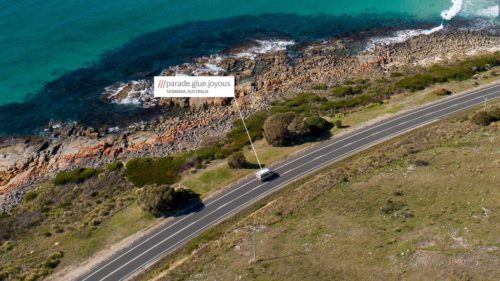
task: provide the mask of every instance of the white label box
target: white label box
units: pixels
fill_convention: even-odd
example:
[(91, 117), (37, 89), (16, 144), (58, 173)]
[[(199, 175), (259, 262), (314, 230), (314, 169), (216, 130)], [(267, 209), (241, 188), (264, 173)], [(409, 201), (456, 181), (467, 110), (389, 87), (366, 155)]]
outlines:
[(188, 97), (234, 97), (235, 93), (234, 94), (235, 81), (234, 76), (154, 76), (154, 97), (173, 97), (177, 98)]

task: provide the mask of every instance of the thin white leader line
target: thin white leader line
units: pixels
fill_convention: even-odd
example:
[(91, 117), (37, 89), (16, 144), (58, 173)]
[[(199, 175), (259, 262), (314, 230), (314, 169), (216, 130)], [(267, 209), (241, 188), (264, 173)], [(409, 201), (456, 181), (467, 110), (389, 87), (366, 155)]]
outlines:
[[(465, 109), (465, 108), (461, 108), (424, 122), (399, 131), (394, 133), (379, 140), (374, 141), (362, 146), (355, 150), (345, 153), (330, 160), (316, 167), (314, 167), (301, 174), (295, 176), (289, 180), (272, 189), (268, 192), (262, 194), (244, 204), (236, 207), (227, 213), (230, 214), (236, 210), (255, 202), (260, 198), (267, 196), (268, 193), (277, 191), (283, 186), (288, 184), (298, 178), (305, 176), (314, 170), (318, 170), (325, 166), (330, 164), (347, 155), (360, 151), (401, 134), (408, 132), (417, 128), (425, 126), (438, 120), (443, 117)], [(228, 216), (223, 216), (206, 224), (198, 230), (187, 236), (183, 239), (140, 266), (135, 270), (119, 280), (125, 279), (153, 261), (158, 257), (163, 255), (167, 251), (181, 243), (182, 243), (208, 226), (213, 225), (219, 221), (227, 217)], [(144, 252), (140, 255), (131, 260), (103, 278), (103, 280), (133, 261), (177, 234), (194, 224), (200, 221), (219, 210), (220, 208), (217, 209), (197, 220), (163, 240), (159, 242), (151, 248)], [(265, 184), (261, 184), (247, 192), (224, 204), (224, 206), (232, 203), (263, 186)], [(447, 107), (433, 113), (436, 113), (455, 106), (474, 100), (472, 99)], [(292, 171), (297, 169), (312, 162), (314, 159), (290, 170)], [(476, 103), (466, 107), (469, 108), (482, 103)], [(335, 150), (322, 155), (325, 156), (337, 150)]]
[(245, 129), (251, 146), (254, 153), (259, 166), (260, 170), (262, 170), (262, 166), (256, 151), (252, 140), (247, 127), (242, 113), (237, 101), (236, 96), (234, 99), (234, 103), (235, 103), (237, 108), (239, 112), (239, 114)]
[[(340, 142), (347, 140), (358, 135), (386, 124), (417, 113), (458, 99), (468, 97), (472, 95), (478, 95), (483, 92), (490, 89), (499, 86), (497, 85), (492, 85), (476, 91), (451, 98), (446, 99), (438, 102), (429, 106), (413, 111), (405, 113), (395, 118), (379, 124), (373, 127), (361, 131), (351, 135), (346, 136), (346, 138), (335, 141), (334, 142), (319, 148), (301, 156), (276, 167), (274, 169), (279, 169), (286, 166), (291, 164), (313, 153), (315, 153)], [(155, 237), (168, 230), (172, 227), (188, 218), (192, 217), (192, 214), (184, 217), (177, 221), (145, 240), (139, 244), (123, 253), (119, 256), (103, 265), (89, 275), (85, 277), (82, 281), (84, 281), (91, 277), (101, 270), (130, 252), (134, 250)], [(239, 187), (231, 190), (230, 192), (226, 193), (222, 196), (217, 198), (213, 201), (209, 202), (205, 207), (211, 205), (225, 197), (253, 182), (255, 180), (252, 180)], [(410, 122), (422, 116), (418, 117), (405, 122)], [(486, 96), (498, 93), (494, 92), (486, 95)]]
[[(119, 280), (124, 280), (135, 273), (139, 270), (149, 265), (154, 263), (171, 249), (180, 244), (185, 242), (195, 235), (206, 229), (208, 226), (215, 225), (222, 220), (227, 218), (231, 215), (234, 215), (234, 212), (256, 202), (271, 193), (275, 192), (298, 179), (308, 175), (309, 174), (314, 171), (322, 168), (348, 156), (384, 141), (398, 135), (403, 134), (410, 130), (427, 125), (438, 120), (436, 119), (407, 128), (405, 130), (399, 131), (381, 139), (364, 145), (353, 151), (347, 152), (328, 161), (316, 167), (313, 167), (301, 174), (293, 177), (287, 181), (267, 191), (237, 207), (228, 212), (227, 215), (219, 217), (215, 220), (210, 222), (184, 238), (180, 241), (166, 249), (148, 261), (144, 263)], [(264, 185), (262, 184), (245, 193), (243, 196)], [(237, 198), (225, 204), (232, 203), (240, 198)], [(163, 241), (158, 243), (155, 247), (159, 244), (163, 243)], [(108, 278), (107, 276), (102, 279)]]

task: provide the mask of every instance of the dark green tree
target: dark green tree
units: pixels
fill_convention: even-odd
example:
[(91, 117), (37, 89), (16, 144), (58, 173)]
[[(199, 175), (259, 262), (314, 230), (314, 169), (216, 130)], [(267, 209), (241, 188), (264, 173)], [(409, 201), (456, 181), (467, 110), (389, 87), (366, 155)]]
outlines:
[(174, 214), (188, 207), (194, 200), (199, 201), (199, 195), (187, 189), (174, 189), (167, 185), (159, 185), (153, 186), (149, 185), (142, 188), (139, 192), (137, 199), (138, 203), (142, 209), (158, 217), (159, 216)]
[(289, 136), (289, 132), (288, 127), (293, 120), (297, 117), (297, 114), (292, 112), (287, 112), (285, 113), (278, 113), (273, 115), (266, 119), (264, 123), (263, 129), (263, 133), (264, 137), (268, 143), (274, 146), (281, 146), (285, 145)]

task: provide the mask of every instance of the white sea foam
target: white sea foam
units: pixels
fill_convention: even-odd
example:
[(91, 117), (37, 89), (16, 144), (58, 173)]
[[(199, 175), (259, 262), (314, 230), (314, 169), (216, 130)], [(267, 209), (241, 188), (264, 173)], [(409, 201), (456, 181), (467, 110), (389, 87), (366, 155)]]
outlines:
[(150, 82), (146, 80), (139, 80), (137, 81), (130, 81), (126, 83), (120, 83), (109, 86), (105, 88), (104, 94), (106, 99), (114, 103), (121, 104), (128, 104), (139, 105), (144, 104), (144, 102), (150, 101), (153, 97), (153, 90)]
[(399, 30), (388, 36), (382, 37), (375, 37), (370, 39), (366, 47), (366, 51), (372, 51), (376, 45), (385, 46), (398, 43), (402, 43), (410, 38), (421, 35), (428, 35), (441, 30), (445, 27), (443, 24), (430, 29), (417, 29)]
[(284, 50), (289, 46), (296, 44), (293, 40), (256, 40), (257, 46), (254, 46), (232, 55), (233, 56), (239, 58), (246, 58), (255, 59), (257, 55)]
[[(225, 54), (220, 54), (202, 57), (196, 59), (192, 62), (174, 66), (162, 71), (161, 75), (191, 76), (208, 75), (223, 75), (226, 70), (221, 66), (221, 62), (228, 58), (250, 59), (254, 60), (258, 55), (283, 50), (289, 46), (295, 44), (295, 41), (288, 40), (271, 39), (273, 40), (256, 40), (255, 45)], [(139, 80), (137, 81), (130, 81), (126, 83), (117, 83), (105, 88), (103, 93), (105, 100), (113, 103), (122, 104), (127, 104), (140, 105), (144, 107), (150, 107), (157, 104), (158, 99), (153, 97), (153, 91), (152, 82), (147, 80)]]
[(463, 4), (463, 0), (452, 0), (452, 6), (448, 9), (445, 10), (441, 12), (441, 17), (445, 20), (450, 20), (460, 13), (460, 12), (462, 9)]
[[(445, 20), (451, 20), (460, 13), (462, 15), (468, 17), (476, 17), (474, 21), (471, 22), (471, 26), (466, 27), (470, 30), (482, 29), (486, 29), (495, 24), (491, 19), (497, 18), (499, 14), (499, 5), (492, 5), (492, 0), (452, 0), (452, 6), (449, 8), (441, 12), (441, 17)], [(372, 51), (376, 45), (384, 46), (403, 42), (413, 37), (421, 35), (428, 35), (441, 30), (445, 28), (443, 23), (431, 29), (418, 29), (397, 31), (388, 36), (382, 37), (376, 37), (369, 40), (365, 50)], [(481, 19), (477, 17), (487, 18), (489, 19)], [(494, 0), (494, 2), (499, 0)]]
[(284, 50), (289, 46), (295, 44), (295, 42), (290, 40), (283, 40), (274, 39), (270, 40), (255, 40), (255, 45), (247, 48), (240, 49), (224, 54), (212, 55), (208, 57), (202, 57), (197, 59), (192, 63), (188, 63), (178, 66), (171, 67), (170, 70), (174, 70), (174, 75), (179, 76), (185, 75), (187, 76), (192, 75), (196, 76), (201, 75), (219, 75), (223, 74), (225, 70), (219, 65), (223, 60), (229, 58), (238, 58), (240, 59), (245, 58), (254, 60), (259, 55)]
[(496, 6), (491, 6), (486, 8), (480, 9), (476, 11), (476, 15), (482, 17), (491, 18), (495, 18), (499, 16), (499, 5), (494, 5)]
[(452, 0), (452, 6), (449, 8), (441, 12), (441, 17), (445, 20), (450, 20), (459, 14), (462, 16), (470, 18), (478, 17), (487, 18), (493, 19), (499, 17), (499, 9), (498, 0)]

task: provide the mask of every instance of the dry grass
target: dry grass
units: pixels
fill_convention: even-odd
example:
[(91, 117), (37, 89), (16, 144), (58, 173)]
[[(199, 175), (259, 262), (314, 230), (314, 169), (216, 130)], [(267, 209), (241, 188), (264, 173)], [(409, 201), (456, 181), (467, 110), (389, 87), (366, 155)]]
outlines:
[[(102, 174), (81, 184), (70, 184), (58, 186), (48, 182), (40, 185), (33, 191), (30, 199), (17, 206), (10, 215), (4, 215), (1, 219), (0, 233), (2, 237), (0, 244), (0, 280), (41, 280), (53, 271), (89, 257), (98, 251), (118, 242), (131, 235), (154, 224), (156, 220), (153, 216), (141, 210), (135, 203), (134, 189), (130, 184), (124, 181), (121, 170)], [(62, 253), (62, 257), (48, 267), (47, 262), (54, 253)]]
[[(500, 238), (499, 196), (500, 176), (500, 127), (498, 123), (483, 128), (458, 119), (444, 121), (383, 144), (330, 167), (290, 187), (243, 215), (210, 231), (205, 240), (201, 237), (189, 245), (190, 249), (199, 249), (190, 254), (185, 251), (167, 260), (144, 278), (160, 274), (162, 280), (498, 280), (500, 273)], [(258, 263), (248, 263), (251, 256), (251, 237), (247, 225), (257, 225)], [(169, 267), (186, 256), (190, 257), (185, 262)]]
[[(464, 81), (455, 81), (442, 84), (438, 84), (421, 91), (413, 92), (392, 96), (390, 100), (383, 104), (375, 104), (344, 115), (340, 114), (335, 117), (325, 117), (332, 122), (339, 119), (342, 120), (343, 125), (350, 126), (346, 129), (332, 128), (333, 137), (348, 130), (356, 129), (374, 121), (389, 117), (392, 115), (416, 108), (423, 105), (444, 98), (433, 93), (436, 88), (445, 88), (455, 93), (462, 92), (477, 87), (476, 83), (483, 84), (491, 83), (498, 80), (498, 76), (492, 74), (500, 71), (500, 67), (496, 67), (482, 74), (478, 78)], [(227, 165), (225, 160), (218, 160), (209, 165), (206, 169), (200, 170), (195, 174), (185, 173), (180, 184), (204, 196), (228, 186), (238, 180), (253, 174), (256, 169), (230, 169)], [(285, 159), (294, 153), (312, 146), (317, 143), (305, 143), (297, 146), (287, 147), (274, 147), (270, 145), (264, 140), (260, 140), (255, 143), (255, 147), (259, 156), (260, 161), (265, 165), (270, 165)], [(256, 165), (257, 161), (253, 152), (249, 147), (244, 149), (244, 153), (248, 161)]]
[[(345, 115), (339, 114), (337, 116), (328, 118), (331, 120), (335, 120), (340, 119), (344, 125), (356, 127), (364, 123), (389, 117), (389, 116), (419, 107), (426, 104), (437, 101), (446, 97), (437, 95), (433, 92), (437, 89), (444, 88), (452, 92), (451, 94), (463, 92), (478, 86), (479, 85), (483, 85), (497, 81), (499, 77), (496, 73), (500, 72), (500, 67), (495, 67), (476, 78), (463, 81), (455, 81), (434, 85), (424, 90), (415, 92), (409, 92), (402, 94), (392, 96), (388, 101), (383, 104), (373, 104), (354, 112)], [(336, 128), (333, 128), (332, 131), (334, 135), (340, 131)]]
[[(222, 188), (229, 186), (230, 184), (248, 176), (252, 176), (257, 166), (257, 161), (254, 153), (250, 148), (246, 148), (243, 152), (248, 162), (255, 167), (243, 169), (233, 169), (228, 167), (226, 160), (221, 160), (215, 161), (205, 169), (193, 175), (185, 174), (180, 184), (194, 191), (203, 196), (209, 195), (211, 192), (218, 191)], [(315, 144), (313, 143), (305, 143), (300, 145), (287, 147), (274, 147), (270, 145), (264, 140), (259, 140), (254, 144), (260, 161), (263, 166), (269, 165), (283, 160), (292, 154), (304, 149)]]

